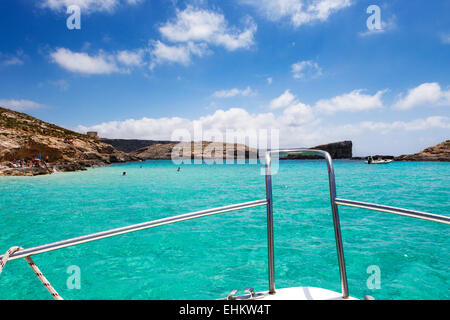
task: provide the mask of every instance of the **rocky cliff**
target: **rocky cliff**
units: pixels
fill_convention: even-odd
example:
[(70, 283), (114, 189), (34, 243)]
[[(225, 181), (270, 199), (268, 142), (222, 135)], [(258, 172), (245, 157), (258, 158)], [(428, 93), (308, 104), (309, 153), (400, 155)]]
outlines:
[(103, 142), (111, 145), (116, 149), (123, 152), (129, 153), (148, 146), (159, 144), (163, 145), (164, 144), (178, 143), (175, 141), (166, 141), (148, 140), (126, 139), (110, 139), (102, 138), (101, 141)]
[[(327, 152), (331, 155), (332, 159), (348, 159), (352, 158), (352, 141), (344, 141), (322, 145), (317, 146), (309, 149), (321, 150)], [(323, 159), (319, 156), (303, 155), (290, 155), (283, 159)]]
[(396, 158), (395, 157), (395, 161), (446, 161), (446, 162), (450, 161), (450, 139), (442, 143), (432, 147), (430, 147), (416, 154), (408, 155), (403, 155)]
[(257, 150), (253, 149), (241, 144), (235, 144), (212, 142), (204, 142), (190, 142), (174, 143), (156, 144), (145, 147), (130, 153), (129, 154), (142, 160), (168, 160), (172, 159), (172, 152), (179, 159), (216, 159), (257, 158)]
[(125, 153), (118, 151), (112, 146), (89, 137), (40, 120), (23, 113), (16, 112), (8, 109), (0, 108), (0, 164), (7, 167), (10, 162), (23, 159), (27, 161), (35, 159), (40, 153), (43, 160), (48, 157), (47, 168), (36, 167), (30, 168), (4, 168), (0, 169), (0, 175), (31, 175), (51, 173), (54, 168), (61, 171), (69, 171), (82, 170), (89, 166), (100, 166), (115, 162), (131, 161), (137, 159)]

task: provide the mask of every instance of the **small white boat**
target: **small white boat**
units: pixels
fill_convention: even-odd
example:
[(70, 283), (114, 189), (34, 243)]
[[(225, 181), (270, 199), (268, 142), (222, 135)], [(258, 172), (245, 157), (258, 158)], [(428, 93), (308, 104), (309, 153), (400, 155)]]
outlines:
[(364, 163), (369, 164), (387, 164), (393, 162), (393, 160), (389, 160), (386, 159), (382, 160), (374, 160), (371, 162), (367, 161)]
[(392, 162), (395, 160), (390, 159), (386, 159), (374, 160), (370, 155), (368, 158), (368, 161), (364, 162), (367, 164), (387, 164)]

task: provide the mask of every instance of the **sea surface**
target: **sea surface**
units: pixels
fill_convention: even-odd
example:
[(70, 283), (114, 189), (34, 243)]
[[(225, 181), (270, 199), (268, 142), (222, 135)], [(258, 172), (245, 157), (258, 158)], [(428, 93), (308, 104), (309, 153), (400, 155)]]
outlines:
[[(262, 206), (159, 227), (38, 255), (32, 258), (64, 299), (222, 299), (232, 290), (252, 286), (258, 291), (268, 290), (266, 208)], [(176, 165), (167, 160), (116, 165), (79, 172), (33, 177), (0, 177), (0, 251), (4, 252), (11, 246), (29, 247), (109, 229), (209, 208), (265, 198), (265, 184), (260, 165), (182, 165), (179, 173)], [(411, 218), (340, 206), (340, 213), (350, 294), (358, 299), (370, 294), (377, 299), (450, 299), (450, 226)], [(326, 164), (322, 161), (287, 161), (280, 164), (279, 171), (273, 178), (276, 287), (311, 286), (340, 291), (339, 274), (328, 188)], [(450, 216), (450, 163), (403, 162), (368, 166), (362, 162), (335, 161), (338, 197), (401, 207)], [(23, 259), (9, 261), (0, 277), (0, 299), (52, 299), (49, 294)], [(80, 289), (74, 287), (74, 270), (80, 270)], [(378, 275), (379, 287), (374, 280)]]

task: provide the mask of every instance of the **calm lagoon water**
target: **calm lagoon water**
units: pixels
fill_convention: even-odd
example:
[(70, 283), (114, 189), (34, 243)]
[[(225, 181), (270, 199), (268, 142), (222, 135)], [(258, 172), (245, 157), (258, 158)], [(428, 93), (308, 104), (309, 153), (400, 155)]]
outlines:
[[(268, 290), (265, 206), (155, 228), (34, 256), (35, 261), (64, 299), (213, 299), (225, 297), (231, 290), (252, 286), (257, 290)], [(265, 198), (265, 184), (258, 165), (183, 165), (180, 174), (171, 162), (160, 161), (117, 165), (80, 172), (37, 177), (0, 178), (0, 252), (12, 246), (30, 247), (108, 229), (213, 207)], [(350, 293), (359, 299), (368, 293), (378, 299), (450, 299), (450, 249), (449, 226), (354, 208), (340, 207), (340, 211)], [(276, 287), (315, 286), (340, 291), (339, 275), (328, 189), (326, 166), (322, 161), (290, 161), (281, 163), (278, 174), (273, 178), (276, 270)], [(368, 167), (363, 162), (335, 161), (338, 197), (408, 208), (440, 214), (450, 214), (450, 163), (401, 163)], [(0, 299), (52, 299), (24, 260), (20, 259), (8, 263), (0, 277)], [(381, 289), (371, 291), (367, 286), (367, 267), (377, 265), (381, 272)], [(75, 265), (81, 269), (81, 289), (67, 289), (68, 267)]]

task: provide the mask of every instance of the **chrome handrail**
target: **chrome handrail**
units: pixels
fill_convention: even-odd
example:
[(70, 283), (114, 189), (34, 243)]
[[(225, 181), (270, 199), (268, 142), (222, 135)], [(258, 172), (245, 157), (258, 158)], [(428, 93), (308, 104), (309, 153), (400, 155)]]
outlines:
[(411, 217), (423, 220), (426, 220), (446, 224), (450, 224), (450, 217), (412, 210), (394, 207), (363, 202), (343, 199), (336, 199), (336, 203), (339, 205), (362, 208), (375, 211), (391, 213), (399, 215)]
[(332, 159), (328, 152), (319, 150), (303, 149), (287, 149), (283, 150), (275, 150), (266, 152), (266, 182), (267, 204), (268, 241), (269, 259), (269, 294), (275, 293), (274, 267), (273, 226), (273, 204), (272, 193), (271, 168), (271, 155), (276, 154), (280, 155), (297, 154), (314, 155), (324, 157), (326, 161), (328, 170), (330, 199), (333, 217), (336, 245), (339, 265), (342, 294), (344, 299), (349, 297), (348, 284), (347, 280), (342, 238), (338, 208), (338, 205), (357, 207), (376, 211), (385, 212), (446, 224), (450, 224), (450, 217), (411, 210), (375, 204), (336, 198), (336, 189), (334, 169)]
[(266, 182), (267, 204), (268, 243), (269, 275), (269, 293), (274, 294), (275, 292), (274, 266), (273, 223), (273, 202), (272, 193), (271, 170), (271, 156), (274, 154), (300, 154), (321, 156), (326, 160), (328, 171), (330, 197), (333, 220), (335, 234), (335, 238), (338, 257), (340, 276), (341, 286), (343, 298), (348, 298), (349, 296), (348, 286), (345, 263), (338, 208), (336, 201), (336, 190), (334, 169), (332, 159), (329, 153), (321, 150), (301, 149), (284, 149), (282, 150), (276, 150), (268, 151), (265, 158), (266, 162)]
[[(267, 203), (266, 199), (254, 201), (204, 210), (165, 218), (146, 222), (124, 227), (109, 230), (88, 235), (69, 239), (48, 244), (34, 247), (18, 251), (10, 256), (8, 260), (13, 260), (60, 249), (63, 248), (107, 238), (119, 235), (133, 232), (178, 222), (212, 215), (254, 207), (266, 205)], [(0, 255), (0, 259), (2, 259), (4, 255)]]

